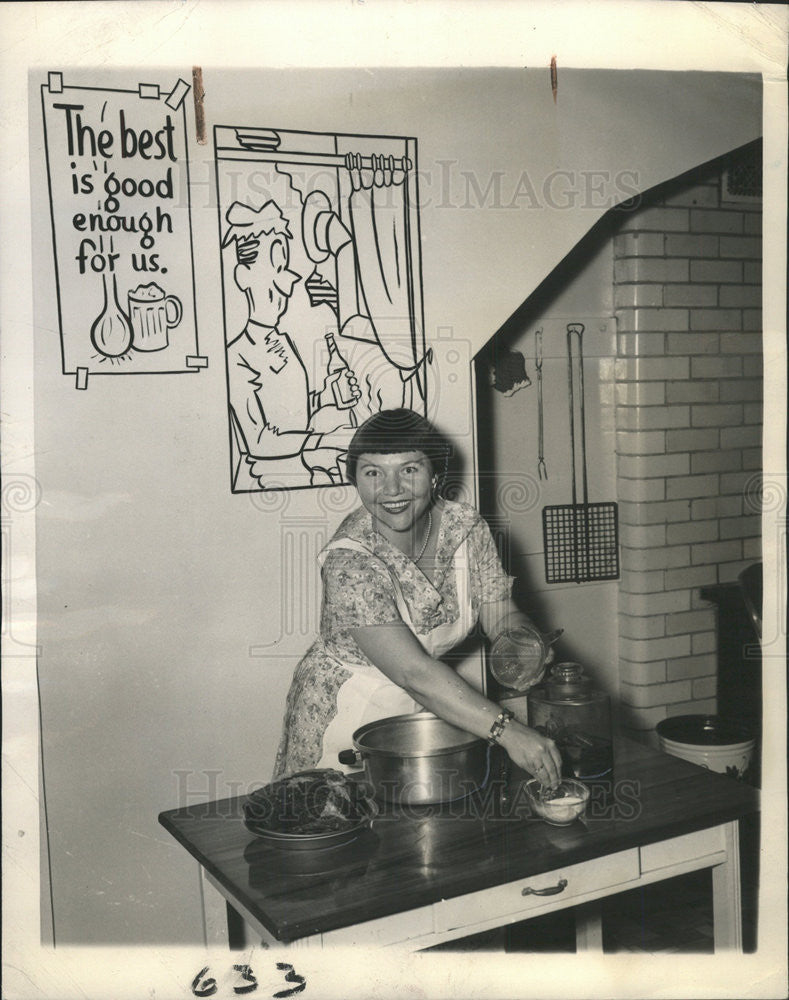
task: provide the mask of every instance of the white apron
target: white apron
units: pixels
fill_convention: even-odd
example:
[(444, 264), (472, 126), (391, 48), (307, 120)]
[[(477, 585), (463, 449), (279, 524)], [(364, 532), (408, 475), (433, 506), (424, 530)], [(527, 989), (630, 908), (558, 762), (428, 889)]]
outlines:
[[(407, 692), (392, 681), (379, 669), (368, 663), (358, 663), (338, 660), (352, 675), (340, 688), (337, 695), (337, 713), (324, 732), (321, 758), (317, 766), (347, 771), (354, 769), (338, 763), (338, 752), (353, 747), (352, 734), (364, 724), (383, 718), (420, 711), (422, 707), (413, 700)], [(459, 616), (457, 620), (439, 625), (426, 634), (414, 634), (427, 653), (437, 659), (456, 646), (469, 632), (475, 623), (469, 585), (468, 544), (465, 538), (454, 554), (452, 568), (447, 572), (454, 572), (458, 598)], [(396, 576), (391, 573), (396, 605), (404, 623), (414, 631), (411, 617)], [(321, 566), (326, 553), (333, 548), (348, 548), (370, 554), (368, 549), (352, 539), (340, 539), (328, 544), (318, 556)]]

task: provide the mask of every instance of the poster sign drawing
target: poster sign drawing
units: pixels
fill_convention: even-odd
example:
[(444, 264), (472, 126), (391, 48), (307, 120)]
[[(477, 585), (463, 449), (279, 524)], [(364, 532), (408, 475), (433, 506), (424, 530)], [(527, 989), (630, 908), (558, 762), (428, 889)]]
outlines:
[(198, 348), (189, 192), (189, 172), (184, 101), (191, 87), (179, 78), (172, 87), (140, 83), (133, 89), (68, 86), (60, 72), (50, 72), (41, 92), (63, 374), (76, 376), (76, 388), (87, 389), (89, 375), (194, 372), (208, 365)]
[(225, 325), (232, 492), (329, 486), (346, 482), (343, 456), (356, 427), (380, 409), (403, 406), (426, 412), (426, 369), (432, 360), (424, 336), (416, 172), (416, 140), (411, 138), (314, 133), (265, 128), (218, 126), (214, 129)]

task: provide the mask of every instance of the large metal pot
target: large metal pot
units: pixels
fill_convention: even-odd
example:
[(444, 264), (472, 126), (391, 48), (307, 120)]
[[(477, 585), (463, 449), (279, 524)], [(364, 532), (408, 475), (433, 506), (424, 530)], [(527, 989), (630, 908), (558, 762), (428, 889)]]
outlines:
[(341, 752), (338, 759), (344, 764), (364, 763), (366, 779), (372, 787), (375, 799), (405, 805), (412, 805), (445, 802), (464, 797), (485, 784), (488, 773), (488, 748), (486, 741), (447, 723), (427, 711), (414, 714), (390, 717), (366, 724), (352, 734), (355, 749)]

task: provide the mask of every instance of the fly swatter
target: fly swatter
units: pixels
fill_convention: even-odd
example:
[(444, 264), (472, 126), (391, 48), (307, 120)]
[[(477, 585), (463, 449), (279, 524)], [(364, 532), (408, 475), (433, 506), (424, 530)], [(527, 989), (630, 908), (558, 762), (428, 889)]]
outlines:
[[(567, 326), (568, 375), (570, 420), (572, 504), (546, 506), (543, 510), (543, 533), (546, 583), (581, 582), (619, 578), (618, 523), (617, 503), (613, 502), (589, 503), (587, 469), (583, 361), (583, 324), (574, 323)], [(574, 384), (574, 354), (577, 354), (579, 409), (577, 421), (579, 426), (582, 482), (582, 502), (578, 503), (576, 471), (577, 467), (575, 426), (576, 422)], [(577, 339), (577, 352), (573, 350), (573, 341)]]

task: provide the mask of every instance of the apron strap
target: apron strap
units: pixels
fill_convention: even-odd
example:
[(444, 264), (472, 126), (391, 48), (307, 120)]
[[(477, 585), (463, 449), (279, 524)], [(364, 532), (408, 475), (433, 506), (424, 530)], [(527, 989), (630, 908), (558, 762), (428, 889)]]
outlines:
[[(463, 639), (473, 627), (474, 617), (470, 589), (469, 545), (467, 537), (460, 544), (453, 557), (453, 565), (458, 603), (459, 617), (457, 621), (440, 624), (424, 635), (419, 634), (415, 628), (397, 576), (390, 568), (386, 566), (392, 584), (396, 606), (404, 623), (408, 626), (421, 646), (431, 655), (441, 655)], [(377, 558), (364, 545), (352, 539), (345, 538), (328, 543), (317, 557), (322, 567), (327, 550), (345, 548), (364, 553), (372, 558)]]
[[(413, 631), (413, 623), (398, 580), (396, 575), (390, 568), (386, 567), (390, 577), (393, 587), (396, 606), (405, 624)], [(362, 544), (352, 539), (341, 539), (327, 544), (318, 555), (319, 565), (323, 566), (325, 555), (329, 549), (349, 549), (363, 553), (373, 558), (377, 558)]]

